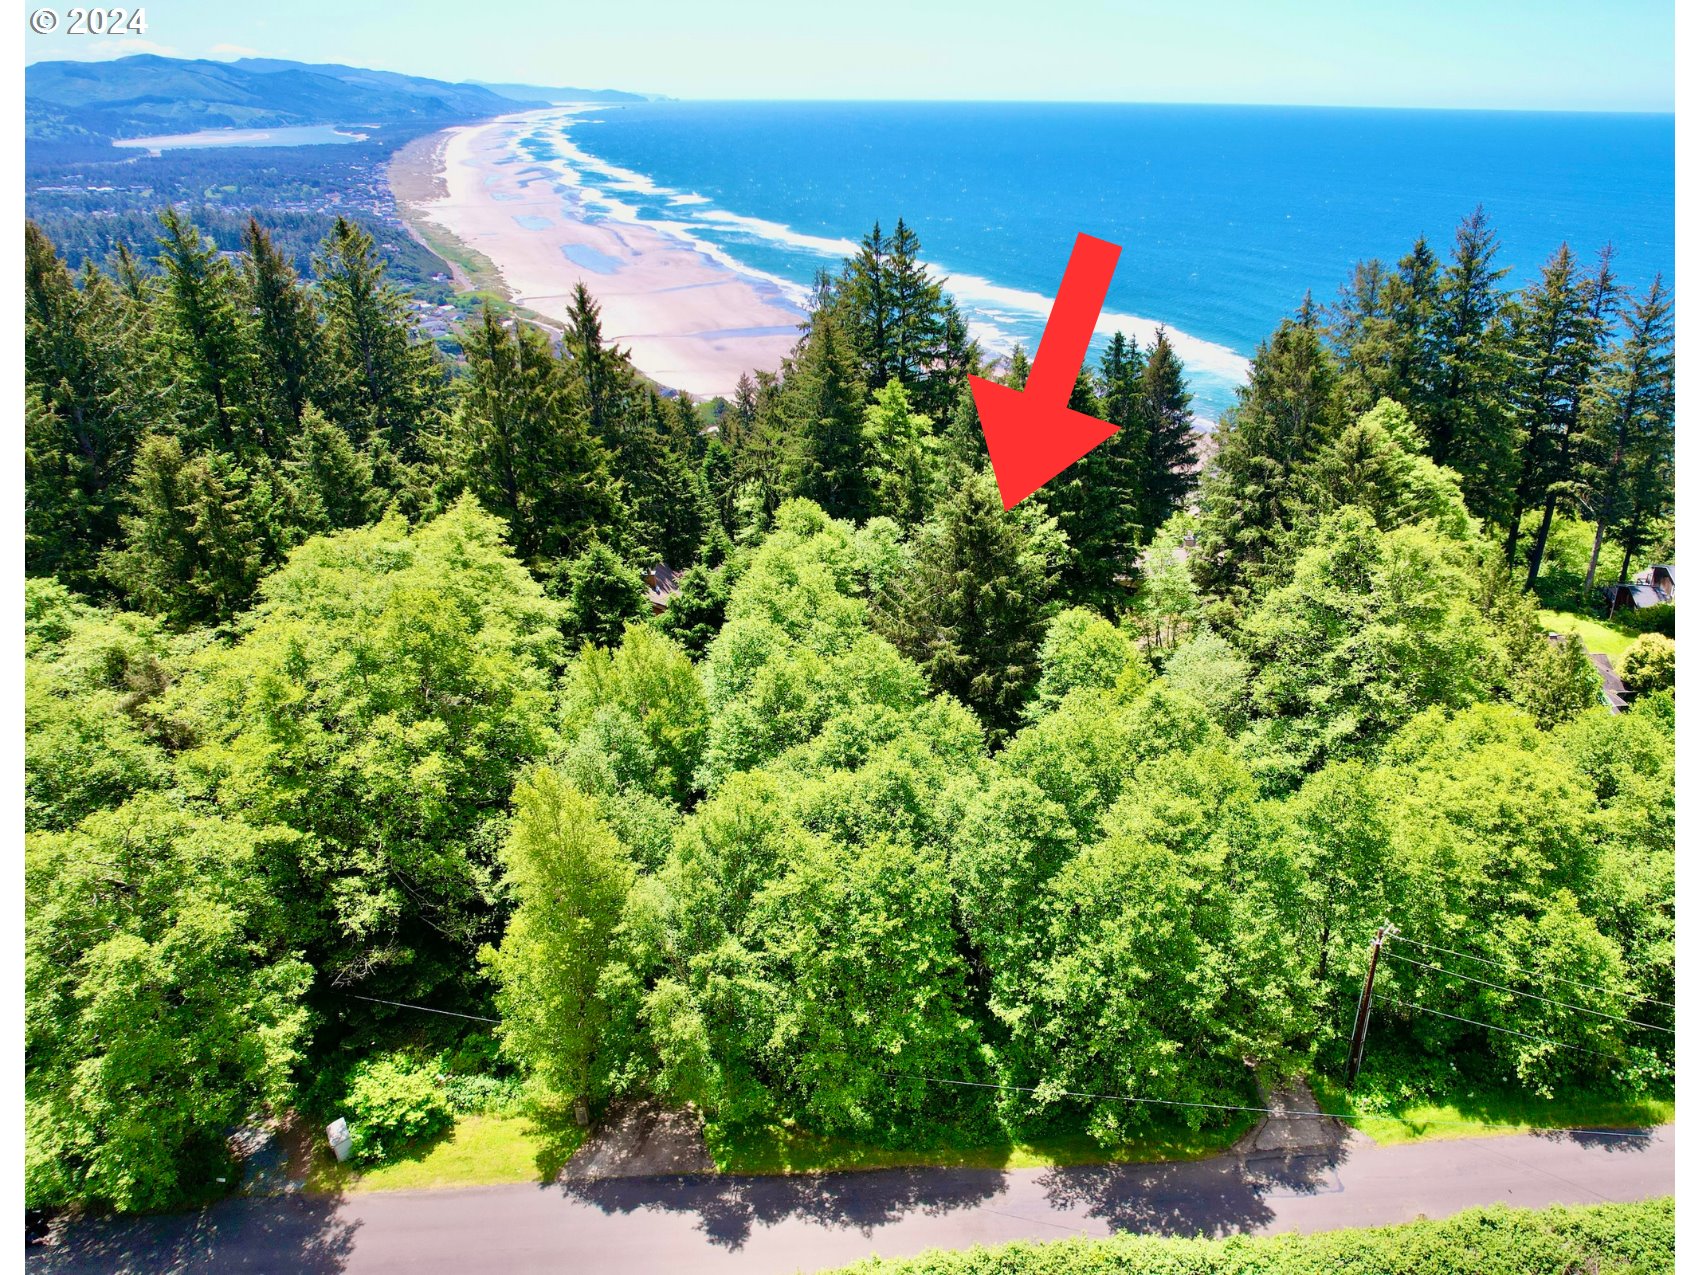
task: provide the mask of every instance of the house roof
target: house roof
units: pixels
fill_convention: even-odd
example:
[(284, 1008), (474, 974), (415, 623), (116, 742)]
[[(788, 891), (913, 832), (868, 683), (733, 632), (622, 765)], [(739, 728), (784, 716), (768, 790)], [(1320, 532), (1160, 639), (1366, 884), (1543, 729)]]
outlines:
[(664, 609), (679, 588), (679, 574), (662, 561), (644, 570), (643, 577), (646, 595), (652, 606), (658, 609)]
[(1608, 597), (1618, 594), (1626, 594), (1630, 604), (1637, 609), (1661, 604), (1667, 601), (1665, 593), (1650, 583), (1621, 582), (1615, 585), (1605, 586), (1605, 592)]
[(1606, 655), (1598, 653), (1589, 653), (1589, 658), (1602, 677), (1602, 697), (1613, 712), (1622, 711), (1627, 705), (1627, 689)]

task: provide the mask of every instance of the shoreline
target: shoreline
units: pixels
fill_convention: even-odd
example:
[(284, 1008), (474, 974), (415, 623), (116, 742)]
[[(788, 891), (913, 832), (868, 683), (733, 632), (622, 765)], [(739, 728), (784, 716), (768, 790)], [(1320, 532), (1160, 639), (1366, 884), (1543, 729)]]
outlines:
[[(769, 282), (737, 273), (690, 246), (647, 226), (613, 219), (588, 208), (567, 174), (523, 155), (515, 143), (520, 132), (540, 118), (559, 114), (559, 107), (450, 128), (395, 156), (391, 183), (404, 219), (425, 240), (441, 234), (490, 266), (513, 304), (564, 325), (575, 285), (582, 281), (601, 308), (604, 339), (629, 351), (635, 367), (658, 383), (703, 398), (731, 395), (742, 373), (776, 369), (798, 340), (803, 312)], [(458, 277), (465, 263), (450, 262)]]
[[(615, 174), (614, 191), (649, 178), (589, 161), (568, 141), (536, 149), (534, 129), (586, 107), (555, 105), (452, 127), (416, 140), (392, 156), (389, 179), (399, 212), (410, 233), (449, 265), (457, 290), (497, 292), (534, 321), (559, 329), (566, 323), (573, 286), (582, 281), (601, 308), (605, 339), (626, 349), (639, 371), (663, 386), (704, 398), (731, 396), (742, 373), (777, 369), (796, 344), (805, 316), (796, 285), (742, 265), (718, 250), (640, 219), (635, 207), (608, 191), (601, 175)], [(1189, 387), (1198, 395), (1201, 381), (1231, 387), (1244, 384), (1250, 360), (1229, 349), (1144, 316), (1105, 311), (1095, 326), (1098, 338), (1120, 329), (1144, 345), (1163, 327), (1187, 364)], [(1051, 299), (930, 264), (969, 299), (964, 315), (989, 355), (1002, 352), (997, 340), (1012, 311), (1027, 311), (1042, 325)], [(1225, 403), (1194, 405), (1193, 428), (1209, 433)], [(973, 313), (989, 301), (991, 317)], [(688, 194), (675, 202), (700, 202)]]

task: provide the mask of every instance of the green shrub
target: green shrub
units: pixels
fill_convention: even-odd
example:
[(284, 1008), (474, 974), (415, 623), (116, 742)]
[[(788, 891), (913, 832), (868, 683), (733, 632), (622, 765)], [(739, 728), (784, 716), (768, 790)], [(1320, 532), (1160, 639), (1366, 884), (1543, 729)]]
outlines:
[(1622, 657), (1620, 674), (1627, 689), (1636, 695), (1675, 688), (1676, 648), (1672, 640), (1656, 633), (1645, 633), (1632, 643)]
[(454, 1122), (450, 1104), (434, 1073), (405, 1055), (389, 1054), (365, 1060), (351, 1072), (344, 1111), (349, 1124), (356, 1162), (374, 1165), (448, 1129)]
[(502, 1078), (486, 1074), (450, 1074), (444, 1079), (443, 1090), (448, 1105), (456, 1115), (511, 1115), (519, 1107), (523, 1086), (517, 1077)]
[(842, 1269), (844, 1275), (1130, 1275), (1526, 1275), (1530, 1272), (1588, 1272), (1592, 1275), (1651, 1275), (1675, 1270), (1674, 1200), (1667, 1198), (1634, 1203), (1524, 1210), (1497, 1205), (1444, 1219), (1368, 1229), (1213, 1240), (1122, 1235), (1102, 1240), (1075, 1239), (1039, 1244), (1026, 1242), (960, 1251), (934, 1250), (909, 1259), (870, 1259)]
[(1675, 604), (1664, 603), (1649, 607), (1620, 609), (1613, 617), (1613, 623), (1624, 629), (1640, 633), (1655, 633), (1674, 639), (1676, 634)]

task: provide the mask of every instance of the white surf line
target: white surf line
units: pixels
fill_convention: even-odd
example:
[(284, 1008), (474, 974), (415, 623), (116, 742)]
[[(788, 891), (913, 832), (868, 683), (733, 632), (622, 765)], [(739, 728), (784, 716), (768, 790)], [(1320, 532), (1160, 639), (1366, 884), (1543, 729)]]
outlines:
[[(774, 245), (804, 251), (828, 261), (841, 261), (859, 251), (861, 245), (853, 240), (805, 233), (778, 222), (715, 208), (693, 209), (712, 202), (707, 196), (662, 185), (646, 174), (616, 165), (586, 152), (566, 135), (569, 128), (583, 122), (572, 118), (576, 110), (552, 119), (556, 132), (550, 144), (561, 153), (557, 170), (580, 198), (623, 224), (639, 225), (671, 236), (730, 271), (777, 286), (787, 298), (805, 309), (813, 290), (783, 277), (750, 266), (719, 245), (694, 232), (690, 222), (674, 219), (642, 219), (637, 208), (609, 193), (612, 189), (664, 199), (693, 219), (743, 232)], [(947, 290), (963, 307), (973, 335), (995, 353), (1007, 354), (1018, 339), (1007, 329), (1027, 318), (1041, 325), (1050, 312), (1052, 299), (1033, 291), (1003, 285), (977, 275), (954, 272), (944, 263), (930, 260), (923, 263), (944, 279)], [(1249, 378), (1250, 360), (1229, 347), (1192, 334), (1157, 318), (1106, 310), (1093, 330), (1101, 338), (1120, 331), (1147, 347), (1161, 327), (1190, 374), (1238, 386)], [(585, 180), (587, 174), (607, 178), (607, 189)]]
[[(1191, 374), (1201, 372), (1239, 385), (1249, 377), (1250, 361), (1230, 348), (1193, 335), (1157, 319), (1121, 312), (1103, 311), (1095, 327), (1095, 334), (1105, 338), (1119, 330), (1143, 345), (1150, 344), (1160, 326)], [(1009, 287), (974, 275), (952, 274), (940, 263), (932, 267), (947, 276), (947, 288), (960, 300), (965, 300), (993, 318), (1009, 322), (1011, 310), (1043, 320), (1049, 314), (1053, 300), (1035, 292)]]

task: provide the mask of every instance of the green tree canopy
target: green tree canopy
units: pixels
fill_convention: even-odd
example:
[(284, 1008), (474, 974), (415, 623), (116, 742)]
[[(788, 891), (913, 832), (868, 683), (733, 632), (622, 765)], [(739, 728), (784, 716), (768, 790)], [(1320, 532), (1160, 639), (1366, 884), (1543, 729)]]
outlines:
[(1246, 619), (1244, 635), (1258, 667), (1252, 698), (1259, 720), (1253, 725), (1252, 753), (1271, 776), (1293, 776), (1329, 758), (1363, 756), (1395, 728), (1430, 705), (1461, 707), (1487, 692), (1489, 642), (1460, 547), (1415, 527), (1379, 532), (1367, 513), (1349, 506), (1321, 523), (1313, 546), (1300, 556), (1290, 582), (1275, 590)]
[(606, 1098), (612, 1014), (599, 985), (605, 968), (613, 958), (615, 937), (636, 873), (628, 853), (602, 819), (596, 802), (544, 767), (526, 772), (515, 789), (515, 820), (502, 857), (516, 905), (499, 949), (487, 956), (498, 978), (503, 1048), (523, 1064), (545, 1098), (590, 1104)]
[(552, 742), (549, 679), (562, 660), (556, 608), (502, 546), (500, 525), (468, 499), (413, 532), (399, 519), (308, 541), (263, 585), (260, 604), (242, 621), (237, 639), (199, 654), (165, 705), (197, 743), (182, 761), (181, 775), (193, 791), (258, 824), (285, 824), (303, 835), (292, 872), (278, 880), (299, 934), (327, 978), (388, 977), (416, 995), (440, 979), (459, 976), (492, 914), (494, 861), (515, 770), (546, 753)]
[(934, 686), (967, 704), (993, 732), (1012, 728), (1039, 674), (1039, 649), (1066, 543), (1055, 523), (1030, 500), (1006, 512), (989, 472), (970, 478), (918, 533), (914, 565), (897, 580), (875, 621), (896, 646), (923, 668)]
[(308, 1015), (301, 1001), (312, 971), (295, 953), (300, 942), (273, 890), (274, 875), (295, 852), (300, 838), (283, 827), (254, 828), (227, 817), (191, 813), (176, 795), (152, 794), (90, 817), (74, 830), (31, 836), (26, 855), (26, 1198), (32, 1208), (95, 1200), (123, 1210), (162, 1209), (205, 1197), (216, 1173), (229, 1173), (228, 1129), (260, 1107), (287, 1103)]

